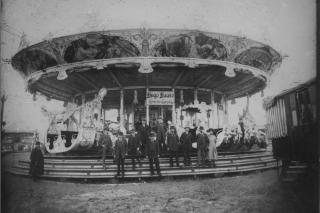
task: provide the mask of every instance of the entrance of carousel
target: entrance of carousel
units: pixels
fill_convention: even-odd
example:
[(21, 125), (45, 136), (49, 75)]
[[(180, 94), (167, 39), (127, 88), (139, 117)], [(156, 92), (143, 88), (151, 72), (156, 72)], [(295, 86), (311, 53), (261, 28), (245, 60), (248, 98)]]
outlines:
[[(169, 106), (152, 105), (154, 106), (150, 106), (149, 110), (150, 126), (151, 128), (156, 126), (157, 122), (159, 118), (162, 118), (164, 123), (166, 124), (168, 121), (172, 121), (172, 106), (167, 105)], [(134, 117), (135, 123), (140, 123), (141, 120), (146, 119), (146, 111), (145, 106), (142, 110), (141, 108), (135, 110)]]
[(159, 118), (162, 118), (164, 123), (167, 124), (168, 121), (172, 121), (172, 107), (170, 106), (150, 106), (150, 126), (153, 127), (156, 125)]

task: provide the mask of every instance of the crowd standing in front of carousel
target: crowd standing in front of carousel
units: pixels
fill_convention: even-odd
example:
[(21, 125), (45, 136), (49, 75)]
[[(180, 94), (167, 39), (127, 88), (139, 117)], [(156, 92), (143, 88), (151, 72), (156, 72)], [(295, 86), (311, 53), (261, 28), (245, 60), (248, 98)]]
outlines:
[[(125, 169), (124, 165), (126, 159), (131, 159), (132, 169), (136, 171), (137, 163), (142, 166), (141, 160), (146, 157), (149, 161), (151, 175), (154, 175), (154, 167), (159, 176), (161, 176), (160, 161), (159, 159), (160, 155), (169, 157), (170, 168), (174, 166), (174, 160), (177, 167), (180, 167), (179, 156), (183, 156), (183, 167), (192, 167), (191, 158), (192, 153), (197, 155), (197, 167), (216, 167), (216, 161), (218, 157), (218, 151), (228, 152), (245, 151), (262, 148), (266, 147), (265, 135), (263, 131), (252, 128), (245, 127), (241, 118), (238, 125), (232, 128), (214, 129), (210, 128), (205, 130), (203, 126), (185, 126), (182, 132), (178, 133), (177, 129), (170, 121), (165, 125), (160, 117), (156, 126), (152, 128), (143, 120), (125, 135), (119, 128), (114, 128), (115, 125), (108, 123), (102, 126), (103, 131), (98, 131), (96, 139), (96, 146), (101, 152), (101, 160), (104, 170), (108, 169), (105, 162), (106, 158), (112, 157), (117, 166), (117, 172), (116, 177), (124, 177), (125, 173)], [(29, 172), (36, 178), (43, 173), (43, 169), (40, 168), (39, 172), (32, 167)], [(36, 146), (31, 157), (33, 160), (35, 153), (39, 153), (40, 148)], [(36, 163), (34, 165), (38, 166), (40, 164)]]

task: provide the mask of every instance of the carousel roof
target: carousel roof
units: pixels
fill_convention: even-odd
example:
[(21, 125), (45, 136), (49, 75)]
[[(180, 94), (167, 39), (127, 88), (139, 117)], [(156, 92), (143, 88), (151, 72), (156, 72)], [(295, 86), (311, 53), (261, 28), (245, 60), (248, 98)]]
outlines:
[[(55, 99), (66, 101), (83, 94), (90, 96), (98, 92), (100, 88), (105, 87), (109, 91), (106, 99), (108, 103), (119, 103), (119, 89), (125, 89), (125, 93), (133, 93), (132, 89), (137, 89), (139, 94), (139, 98), (143, 99), (144, 92), (139, 91), (147, 87), (161, 89), (168, 89), (175, 88), (177, 93), (181, 88), (192, 96), (192, 90), (196, 88), (200, 91), (204, 91), (204, 95), (199, 94), (199, 100), (208, 101), (206, 92), (214, 91), (218, 94), (223, 94), (228, 98), (235, 98), (255, 93), (265, 88), (267, 82), (276, 67), (280, 64), (282, 59), (281, 55), (269, 46), (246, 38), (222, 34), (190, 30), (156, 29), (130, 29), (128, 30), (115, 30), (85, 33), (50, 39), (28, 47), (18, 52), (12, 59), (12, 66), (26, 76), (29, 91), (33, 93), (37, 92)], [(133, 95), (125, 96), (125, 103), (133, 100)]]

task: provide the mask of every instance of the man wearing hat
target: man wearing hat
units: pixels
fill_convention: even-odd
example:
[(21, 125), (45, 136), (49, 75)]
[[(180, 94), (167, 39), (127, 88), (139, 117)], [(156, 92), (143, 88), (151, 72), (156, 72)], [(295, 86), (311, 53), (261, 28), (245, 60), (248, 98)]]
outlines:
[(163, 153), (167, 151), (167, 148), (165, 143), (166, 135), (166, 131), (163, 123), (163, 119), (161, 118), (159, 118), (156, 127), (157, 140), (159, 141), (160, 148), (160, 152)]
[(40, 143), (38, 140), (35, 144), (35, 148), (32, 151), (30, 157), (31, 162), (30, 163), (30, 168), (29, 172), (31, 175), (33, 179), (33, 181), (37, 181), (36, 180), (39, 176), (43, 175), (44, 169), (44, 160), (43, 155), (40, 148)]
[(146, 155), (146, 150), (147, 142), (149, 135), (150, 131), (150, 127), (147, 125), (145, 120), (143, 119), (141, 122), (143, 123), (139, 126), (138, 130), (138, 134), (140, 138), (141, 142), (141, 149), (140, 149), (142, 153)]
[(179, 167), (178, 151), (179, 147), (179, 139), (176, 133), (175, 132), (175, 127), (171, 126), (170, 128), (170, 132), (167, 135), (167, 147), (169, 152), (170, 162), (170, 166), (173, 167), (173, 158), (175, 155), (176, 161), (176, 165)]
[(130, 133), (128, 140), (128, 155), (130, 155), (132, 160), (132, 165), (133, 171), (135, 168), (135, 159), (137, 159), (141, 168), (140, 155), (139, 150), (141, 145), (141, 141), (139, 136), (135, 130), (131, 130)]
[(109, 134), (108, 128), (104, 128), (102, 135), (101, 134), (98, 142), (99, 146), (102, 146), (102, 156), (103, 168), (106, 169), (105, 161), (106, 155), (108, 155), (112, 156), (112, 142), (111, 138)]
[[(124, 176), (124, 166), (125, 156), (127, 152), (127, 143), (122, 132), (119, 132), (118, 137), (118, 138), (115, 143), (115, 148), (114, 157), (117, 163), (117, 175), (115, 176), (120, 176), (120, 170), (122, 174), (122, 179)], [(121, 166), (121, 171), (120, 168), (120, 164)]]
[(190, 154), (192, 149), (192, 143), (194, 139), (194, 138), (190, 131), (190, 126), (189, 128), (188, 126), (183, 129), (185, 130), (182, 134), (180, 138), (180, 142), (182, 145), (183, 152), (184, 156), (184, 165), (186, 166), (190, 166), (191, 164)]
[(154, 131), (152, 131), (149, 136), (147, 144), (147, 152), (146, 152), (149, 159), (149, 162), (151, 175), (154, 175), (154, 171), (153, 164), (155, 164), (157, 172), (158, 175), (161, 176), (160, 170), (159, 155), (159, 143), (157, 139), (156, 134)]
[(204, 128), (201, 126), (200, 125), (199, 132), (197, 135), (197, 146), (198, 160), (197, 164), (198, 168), (200, 165), (200, 161), (203, 165), (204, 164), (206, 160), (207, 152), (209, 141), (208, 137), (204, 132)]

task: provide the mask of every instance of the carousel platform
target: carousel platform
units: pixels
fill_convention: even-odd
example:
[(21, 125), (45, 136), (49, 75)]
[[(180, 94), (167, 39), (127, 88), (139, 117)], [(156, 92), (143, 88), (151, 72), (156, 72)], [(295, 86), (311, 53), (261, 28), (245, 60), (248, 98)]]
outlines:
[[(169, 161), (169, 157), (160, 157), (160, 165), (162, 177), (181, 177), (214, 176), (222, 176), (232, 174), (240, 174), (248, 172), (258, 171), (275, 168), (279, 165), (270, 151), (262, 150), (250, 151), (239, 153), (226, 152), (220, 153), (216, 163), (216, 167), (203, 166), (199, 167), (196, 166), (197, 159), (196, 156), (192, 156), (191, 160), (192, 166), (183, 167), (183, 157), (179, 157), (180, 167), (178, 167), (174, 163), (174, 167), (170, 167)], [(98, 156), (45, 156), (44, 175), (41, 177), (45, 179), (68, 180), (104, 180), (109, 181), (114, 180), (117, 170), (117, 166), (112, 159), (106, 159), (106, 168), (104, 171), (102, 163)], [(147, 159), (141, 160), (141, 165), (137, 164), (135, 169), (132, 168), (131, 159), (126, 158), (125, 163), (125, 172), (124, 179), (138, 179), (158, 178), (158, 175), (151, 175), (149, 168), (149, 163)], [(16, 175), (29, 176), (29, 160), (20, 160), (17, 164), (12, 167), (9, 172)]]

